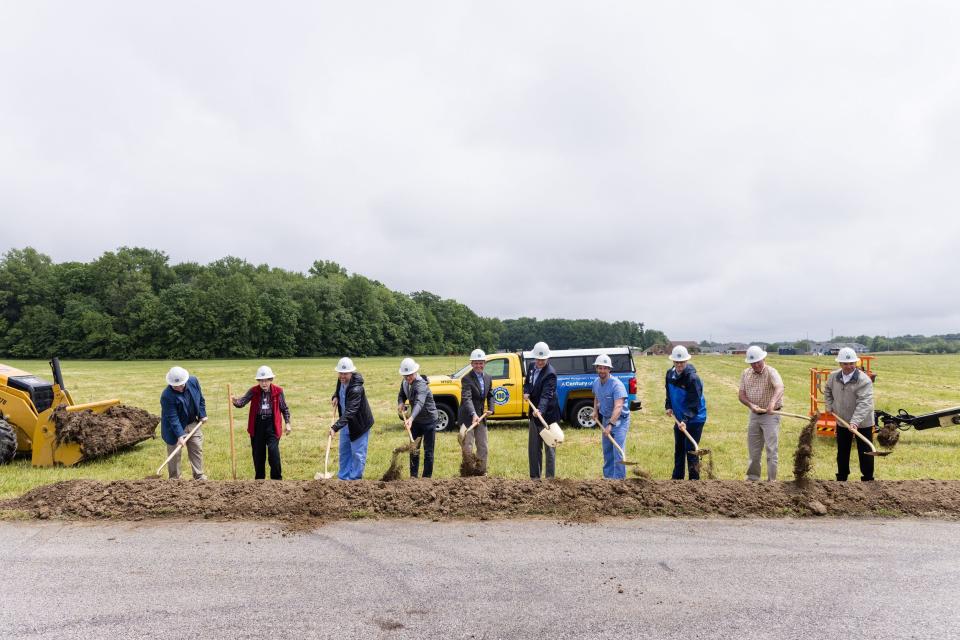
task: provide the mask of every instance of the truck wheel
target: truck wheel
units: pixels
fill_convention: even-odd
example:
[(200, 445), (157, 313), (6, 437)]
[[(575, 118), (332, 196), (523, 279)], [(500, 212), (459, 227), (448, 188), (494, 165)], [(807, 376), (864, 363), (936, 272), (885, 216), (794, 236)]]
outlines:
[(596, 422), (593, 419), (593, 400), (587, 399), (576, 401), (572, 407), (570, 413), (570, 421), (573, 426), (581, 428), (592, 428), (596, 426)]
[(12, 426), (4, 420), (0, 418), (0, 464), (5, 464), (10, 462), (15, 456), (17, 449), (17, 440), (16, 435)]
[(444, 431), (454, 423), (456, 418), (453, 410), (447, 403), (437, 403), (436, 405), (438, 417), (437, 420), (437, 431)]

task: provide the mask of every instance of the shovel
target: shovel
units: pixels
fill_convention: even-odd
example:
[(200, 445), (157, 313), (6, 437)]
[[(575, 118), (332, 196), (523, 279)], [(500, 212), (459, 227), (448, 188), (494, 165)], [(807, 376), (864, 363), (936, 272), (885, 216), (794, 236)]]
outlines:
[(839, 424), (850, 430), (857, 437), (864, 442), (870, 447), (871, 451), (864, 453), (868, 456), (880, 457), (890, 455), (891, 451), (878, 451), (871, 440), (860, 434), (858, 430), (852, 429), (850, 424), (835, 414), (832, 414)]
[[(694, 451), (692, 453), (698, 457), (702, 457), (711, 453), (711, 449), (701, 449), (698, 444), (696, 440), (692, 437), (686, 429), (680, 429), (687, 439), (692, 443), (694, 447)], [(675, 424), (679, 430), (680, 427), (680, 422), (675, 420)]]
[(332, 440), (332, 434), (328, 434), (328, 440), (326, 448), (324, 472), (317, 472), (314, 477), (315, 480), (322, 480), (329, 479), (333, 477), (333, 473), (328, 471), (329, 459), (330, 451)]
[(472, 430), (482, 421), (488, 416), (493, 413), (487, 409), (480, 417), (478, 421), (473, 424), (468, 428), (465, 424), (461, 424), (458, 436), (458, 440), (462, 447), (465, 440), (466, 434)]
[(776, 410), (771, 412), (771, 413), (782, 416), (795, 418), (800, 419), (806, 421), (810, 421), (812, 416), (807, 416)]
[[(173, 451), (160, 466), (156, 472), (156, 477), (159, 477), (163, 469), (172, 459), (176, 455), (180, 452), (183, 447), (183, 443), (178, 443), (177, 447)], [(208, 418), (202, 418), (186, 437), (184, 443), (189, 440)]]
[(531, 400), (527, 400), (531, 409), (537, 416), (543, 427), (539, 433), (545, 444), (553, 448), (564, 442), (564, 435), (559, 425), (555, 422), (548, 425)]
[[(402, 445), (393, 451), (398, 452), (409, 451), (411, 455), (418, 454), (422, 437), (414, 439), (412, 435), (412, 430), (408, 429), (404, 427), (409, 436), (410, 442), (409, 444)], [(398, 415), (404, 423), (406, 419), (406, 407), (400, 412), (398, 412)]]

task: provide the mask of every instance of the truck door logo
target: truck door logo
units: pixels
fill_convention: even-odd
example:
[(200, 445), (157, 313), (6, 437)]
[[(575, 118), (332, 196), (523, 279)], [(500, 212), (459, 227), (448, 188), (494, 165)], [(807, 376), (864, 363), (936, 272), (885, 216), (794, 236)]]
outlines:
[(509, 390), (504, 387), (499, 387), (494, 390), (492, 395), (495, 404), (499, 406), (505, 405), (509, 401), (510, 397)]

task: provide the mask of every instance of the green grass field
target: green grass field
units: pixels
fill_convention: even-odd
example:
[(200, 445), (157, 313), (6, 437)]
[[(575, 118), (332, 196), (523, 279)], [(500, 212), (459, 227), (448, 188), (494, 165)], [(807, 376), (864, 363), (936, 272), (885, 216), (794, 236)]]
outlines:
[[(327, 429), (332, 421), (329, 400), (335, 386), (334, 359), (265, 360), (217, 360), (180, 363), (201, 380), (211, 421), (205, 428), (205, 463), (210, 479), (230, 479), (230, 465), (227, 408), (227, 383), (238, 396), (251, 385), (258, 364), (271, 364), (290, 404), (294, 432), (280, 442), (285, 479), (310, 479), (322, 468)], [(960, 405), (960, 356), (880, 356), (876, 361), (876, 407), (893, 413), (901, 407), (915, 414)], [(737, 400), (737, 384), (744, 365), (740, 357), (702, 356), (693, 360), (704, 382), (709, 415), (701, 446), (712, 449), (717, 476), (722, 479), (743, 479), (746, 465), (746, 410)], [(151, 361), (129, 362), (65, 361), (62, 366), (66, 383), (77, 403), (114, 398), (159, 414), (159, 398), (170, 362)], [(663, 414), (663, 376), (670, 362), (664, 357), (637, 357), (638, 391), (645, 408), (633, 413), (626, 452), (655, 478), (670, 478), (673, 450), (672, 423)], [(159, 437), (121, 454), (69, 468), (33, 469), (28, 458), (17, 458), (10, 466), (0, 467), (0, 499), (16, 495), (36, 486), (68, 479), (136, 479), (154, 473), (167, 454)], [(892, 456), (877, 460), (877, 479), (960, 479), (960, 427), (904, 432)], [(365, 478), (378, 479), (388, 467), (391, 450), (406, 439), (395, 413), (399, 358), (357, 359), (377, 422), (372, 433)], [(494, 423), (491, 432), (489, 474), (520, 479), (528, 475), (526, 456), (527, 428), (525, 422)], [(598, 431), (567, 428), (565, 444), (558, 450), (558, 477), (600, 478), (602, 461)], [(809, 368), (833, 366), (832, 358), (770, 357), (769, 362), (781, 372), (786, 385), (785, 411), (804, 414), (808, 411)], [(438, 433), (434, 477), (453, 476), (459, 474), (460, 452), (455, 432)], [(784, 418), (780, 442), (780, 479), (792, 479), (792, 456), (803, 421)], [(235, 411), (238, 478), (253, 478), (245, 409)], [(835, 445), (832, 438), (817, 438), (813, 478), (831, 479), (835, 472)], [(424, 374), (452, 373), (467, 361), (464, 357), (419, 357)], [(6, 361), (11, 365), (50, 380), (49, 366), (42, 361)], [(857, 474), (855, 454), (852, 460), (852, 478)]]

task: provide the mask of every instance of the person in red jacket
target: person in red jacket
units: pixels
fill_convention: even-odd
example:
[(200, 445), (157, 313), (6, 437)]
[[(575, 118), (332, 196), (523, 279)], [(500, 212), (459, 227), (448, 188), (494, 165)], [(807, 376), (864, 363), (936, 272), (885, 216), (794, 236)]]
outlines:
[(279, 447), (279, 440), (283, 431), (281, 421), (285, 422), (285, 432), (289, 435), (291, 431), (290, 412), (285, 400), (283, 389), (273, 384), (274, 375), (270, 367), (261, 365), (256, 374), (257, 384), (249, 389), (243, 397), (231, 399), (235, 407), (240, 408), (250, 402), (250, 409), (247, 429), (251, 439), (252, 452), (255, 471), (255, 479), (265, 479), (265, 462), (269, 460), (271, 480), (282, 480), (282, 474)]

